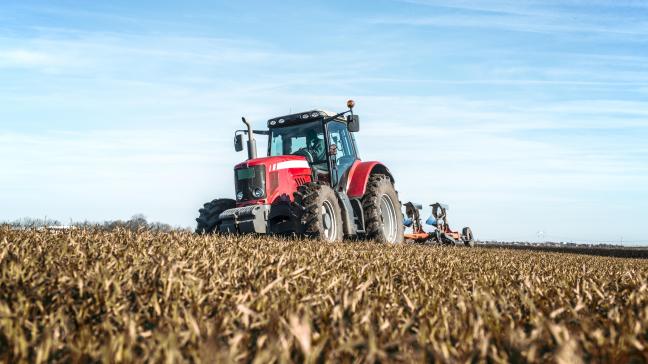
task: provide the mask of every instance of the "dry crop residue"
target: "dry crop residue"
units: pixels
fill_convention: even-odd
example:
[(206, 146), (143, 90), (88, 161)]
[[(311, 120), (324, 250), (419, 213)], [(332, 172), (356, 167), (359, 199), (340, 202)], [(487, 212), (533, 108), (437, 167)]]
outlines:
[(85, 230), (57, 231), (18, 231), (0, 227), (0, 361), (60, 362), (79, 361), (225, 361), (244, 362), (385, 361), (554, 361), (559, 362), (648, 360), (648, 260), (628, 259), (498, 249), (458, 248), (347, 242), (338, 244), (275, 238), (200, 236), (184, 232), (165, 233)]

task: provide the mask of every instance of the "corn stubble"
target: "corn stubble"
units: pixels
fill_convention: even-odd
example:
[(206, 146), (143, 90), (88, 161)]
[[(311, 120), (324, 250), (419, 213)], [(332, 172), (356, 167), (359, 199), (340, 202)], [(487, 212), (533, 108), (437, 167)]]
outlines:
[(167, 233), (84, 230), (59, 232), (0, 230), (0, 361), (59, 362), (109, 361), (194, 362), (376, 362), (410, 361), (511, 362), (648, 361), (648, 261), (567, 254), (475, 248), (471, 249), (367, 243), (328, 244), (323, 242), (248, 236), (199, 236), (184, 232)]

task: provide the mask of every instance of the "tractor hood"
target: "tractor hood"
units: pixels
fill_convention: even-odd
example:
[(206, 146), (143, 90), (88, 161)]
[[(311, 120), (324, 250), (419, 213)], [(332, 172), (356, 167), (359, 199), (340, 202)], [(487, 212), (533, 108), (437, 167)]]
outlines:
[(243, 168), (262, 165), (268, 170), (272, 169), (273, 170), (291, 168), (304, 168), (311, 169), (305, 157), (301, 156), (289, 155), (284, 156), (280, 156), (264, 157), (247, 160), (236, 165), (235, 169)]
[(302, 156), (286, 155), (288, 156), (279, 156), (250, 159), (236, 165), (234, 169), (237, 206), (245, 206), (253, 204), (267, 204), (288, 203), (293, 201), (293, 194), (300, 185), (311, 181), (312, 177), (310, 167), (306, 159)]

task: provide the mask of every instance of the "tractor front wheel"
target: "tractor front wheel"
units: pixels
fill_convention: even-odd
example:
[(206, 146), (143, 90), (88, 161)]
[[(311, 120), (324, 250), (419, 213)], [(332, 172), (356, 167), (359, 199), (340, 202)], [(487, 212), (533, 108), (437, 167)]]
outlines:
[(403, 219), (400, 202), (397, 193), (391, 180), (387, 175), (379, 174), (370, 175), (367, 185), (365, 194), (362, 199), (362, 203), (365, 217), (365, 222), (366, 238), (385, 243), (401, 243), (404, 239), (404, 232)]
[(197, 226), (195, 232), (199, 234), (208, 234), (218, 232), (219, 215), (226, 210), (232, 208), (236, 207), (235, 201), (231, 199), (217, 199), (204, 204), (203, 208), (199, 209), (199, 217), (196, 218)]
[(328, 186), (315, 183), (308, 183), (300, 186), (294, 194), (296, 204), (302, 208), (303, 212), (301, 220), (304, 233), (307, 237), (316, 238), (327, 241), (341, 241), (343, 237), (342, 212), (336, 195), (332, 188)]

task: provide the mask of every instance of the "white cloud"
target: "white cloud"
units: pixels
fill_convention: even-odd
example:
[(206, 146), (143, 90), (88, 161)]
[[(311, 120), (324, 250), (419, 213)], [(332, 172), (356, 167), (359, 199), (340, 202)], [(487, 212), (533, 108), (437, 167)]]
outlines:
[(98, 220), (128, 217), (141, 211), (151, 218), (189, 226), (198, 206), (217, 192), (232, 194), (232, 185), (218, 186), (224, 171), (230, 170), (238, 157), (231, 151), (231, 135), (206, 135), (202, 133), (184, 130), (153, 131), (149, 130), (112, 130), (98, 131), (31, 134), (19, 133), (0, 133), (0, 163), (5, 171), (0, 177), (3, 192), (0, 196), (0, 205), (14, 207), (10, 210), (0, 210), (0, 219), (10, 219), (24, 215), (39, 216), (47, 214), (64, 220), (68, 218)]
[[(527, 1), (490, 1), (486, 2), (468, 1), (405, 0), (400, 2), (440, 9), (445, 8), (459, 10), (454, 12), (443, 11), (428, 15), (376, 17), (370, 21), (379, 24), (386, 24), (420, 26), (485, 28), (535, 33), (572, 34), (595, 34), (600, 37), (606, 38), (635, 35), (639, 36), (648, 34), (648, 24), (640, 20), (617, 16), (614, 12), (604, 10), (613, 7), (624, 7), (641, 11), (646, 9), (646, 5), (638, 2), (613, 2), (603, 1), (586, 3), (591, 9), (585, 8), (583, 3), (577, 2)], [(637, 37), (636, 41), (643, 41)]]
[(70, 66), (74, 63), (68, 59), (57, 54), (41, 51), (37, 51), (25, 49), (11, 49), (9, 50), (0, 51), (0, 67), (37, 67), (52, 68), (66, 66)]

